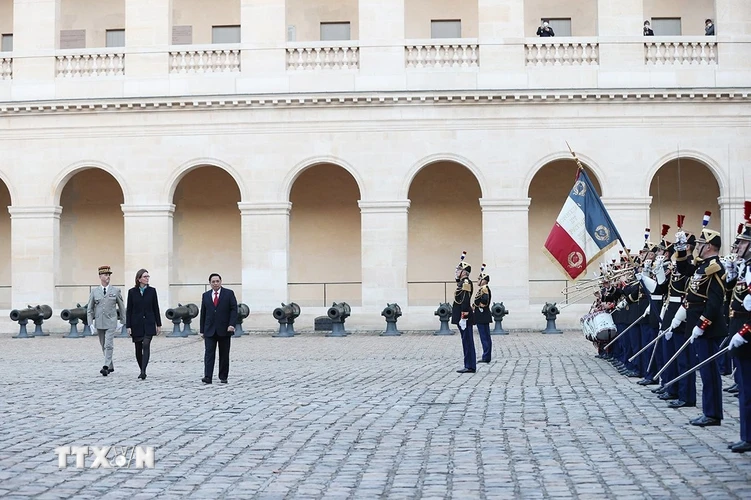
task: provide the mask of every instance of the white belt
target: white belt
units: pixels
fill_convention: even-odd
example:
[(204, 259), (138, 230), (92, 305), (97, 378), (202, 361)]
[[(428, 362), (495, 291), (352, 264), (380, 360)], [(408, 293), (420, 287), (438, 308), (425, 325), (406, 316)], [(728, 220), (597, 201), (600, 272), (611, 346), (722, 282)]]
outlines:
[(669, 298), (669, 302), (677, 303), (681, 303), (683, 301), (683, 297), (679, 296), (670, 296)]
[(650, 298), (653, 300), (662, 300), (663, 298), (663, 296), (661, 295), (650, 295)]

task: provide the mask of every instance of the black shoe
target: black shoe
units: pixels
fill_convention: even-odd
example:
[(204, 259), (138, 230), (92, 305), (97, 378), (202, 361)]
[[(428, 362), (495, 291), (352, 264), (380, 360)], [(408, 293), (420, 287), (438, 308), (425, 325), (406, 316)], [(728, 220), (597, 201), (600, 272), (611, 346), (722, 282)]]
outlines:
[(687, 403), (686, 402), (679, 399), (678, 399), (671, 401), (668, 403), (668, 407), (671, 408), (675, 409), (685, 407), (695, 407), (696, 405), (695, 403), (691, 404)]
[(146, 379), (147, 375), (145, 373), (141, 373), (138, 377), (139, 379), (144, 380)]
[(737, 384), (733, 384), (730, 386), (722, 389), (723, 392), (730, 392), (732, 389), (737, 388)]
[(224, 384), (227, 384), (228, 382), (228, 380), (226, 379), (221, 379), (220, 382)]
[(641, 376), (637, 371), (633, 370), (626, 372), (626, 376), (630, 378), (636, 378)]
[(103, 366), (103, 367), (100, 371), (100, 372), (103, 376), (107, 376), (109, 372), (109, 370), (107, 366)]
[(651, 389), (651, 392), (657, 394), (661, 394), (665, 392), (666, 390), (667, 389), (663, 386), (659, 386), (659, 387)]
[(658, 399), (667, 401), (670, 400), (678, 400), (678, 396), (676, 395), (672, 395), (667, 392), (662, 392), (658, 397)]
[(702, 427), (711, 426), (717, 426), (721, 425), (721, 420), (706, 416), (702, 416), (689, 422), (691, 423), (689, 424)]
[(484, 360), (480, 359), (482, 360), (477, 360), (478, 363), (490, 363), (490, 360)]
[(737, 442), (731, 443), (727, 445), (728, 450), (729, 449), (733, 449), (732, 448), (744, 443), (744, 441), (739, 441)]
[(731, 451), (735, 453), (744, 453), (748, 451), (751, 451), (751, 442), (746, 442), (744, 441), (739, 444), (736, 445), (731, 448)]
[(108, 370), (109, 373), (113, 373), (115, 371), (114, 368), (115, 367), (109, 367)]
[(737, 385), (735, 385), (733, 386), (727, 390), (728, 393), (733, 395), (738, 394), (740, 389), (739, 388)]
[(650, 378), (645, 378), (637, 382), (637, 384), (644, 386), (653, 385), (657, 385), (659, 382)]
[(212, 380), (210, 378), (206, 377), (205, 377), (200, 380), (205, 384), (212, 384)]
[(457, 370), (457, 373), (474, 373), (477, 371), (474, 369), (462, 368), (464, 369)]

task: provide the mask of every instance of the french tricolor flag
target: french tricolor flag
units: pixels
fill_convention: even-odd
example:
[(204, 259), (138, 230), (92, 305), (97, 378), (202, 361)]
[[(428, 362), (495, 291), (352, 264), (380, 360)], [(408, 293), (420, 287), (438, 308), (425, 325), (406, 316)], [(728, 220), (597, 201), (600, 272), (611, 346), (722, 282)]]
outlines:
[(588, 265), (616, 244), (621, 238), (618, 232), (586, 172), (579, 168), (574, 186), (569, 194), (559, 215), (544, 245), (544, 251), (561, 269), (570, 279), (575, 280), (584, 274)]

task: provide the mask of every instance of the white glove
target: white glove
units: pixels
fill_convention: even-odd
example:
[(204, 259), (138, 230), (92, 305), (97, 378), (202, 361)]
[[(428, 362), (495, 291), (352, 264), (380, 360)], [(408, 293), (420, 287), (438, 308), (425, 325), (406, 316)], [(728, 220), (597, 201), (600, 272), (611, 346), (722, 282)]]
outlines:
[(751, 293), (749, 293), (744, 297), (743, 304), (744, 308), (748, 311), (751, 311)]
[(661, 285), (661, 284), (665, 283), (667, 279), (666, 275), (665, 268), (664, 266), (659, 266), (655, 271), (655, 275), (657, 283)]
[(673, 331), (671, 330), (667, 330), (664, 336), (664, 338), (666, 341), (671, 339), (673, 335)]
[(745, 281), (747, 285), (747, 286), (751, 286), (751, 266), (747, 266), (746, 269)]
[(670, 328), (671, 331), (677, 329), (675, 328), (679, 327), (682, 322), (680, 319), (674, 317), (671, 323)]
[(729, 282), (735, 280), (738, 276), (738, 271), (737, 262), (733, 260), (728, 259), (723, 262), (726, 273), (726, 281)]
[(463, 318), (459, 320), (459, 327), (463, 330), (465, 330), (467, 326), (467, 320)]
[(737, 333), (735, 334), (734, 334), (729, 343), (729, 347), (731, 350), (739, 347), (749, 342), (742, 336), (738, 333)]
[(681, 230), (675, 234), (675, 239), (674, 248), (679, 251), (687, 250), (687, 236), (685, 232)]
[(643, 271), (646, 272), (651, 268), (652, 264), (652, 259), (646, 259), (643, 264)]
[(635, 277), (637, 281), (641, 281), (643, 277), (643, 274), (640, 272), (635, 274)]
[(699, 326), (695, 326), (692, 331), (690, 342), (693, 343), (695, 339), (696, 339), (702, 335), (703, 335), (704, 331)]
[(642, 316), (642, 318), (644, 318), (648, 317), (650, 312), (651, 304), (648, 304), (647, 307), (644, 312)]

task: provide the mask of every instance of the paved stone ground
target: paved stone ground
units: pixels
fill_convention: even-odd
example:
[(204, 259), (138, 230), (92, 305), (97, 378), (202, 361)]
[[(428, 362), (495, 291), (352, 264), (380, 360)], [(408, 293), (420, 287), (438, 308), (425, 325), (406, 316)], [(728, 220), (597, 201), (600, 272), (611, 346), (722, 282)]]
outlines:
[[(101, 353), (97, 339), (38, 338), (26, 340), (0, 339), (0, 496), (50, 498), (227, 498), (258, 499), (306, 498), (679, 498), (751, 498), (751, 456), (736, 455), (725, 447), (739, 435), (737, 399), (725, 395), (726, 416), (722, 426), (702, 429), (687, 425), (698, 409), (670, 410), (647, 390), (620, 376), (607, 362), (595, 358), (593, 349), (579, 334), (549, 335), (520, 333), (494, 338), (494, 361), (473, 375), (460, 375), (461, 346), (458, 336), (438, 337), (421, 332), (391, 338), (359, 333), (343, 339), (310, 334), (284, 339), (255, 334), (233, 340), (230, 384), (202, 385), (202, 343), (195, 337), (186, 339), (156, 338), (147, 380), (141, 382), (129, 339), (116, 339), (114, 373), (105, 378), (98, 374)], [(77, 469), (71, 457), (66, 468), (58, 468), (57, 446), (156, 446), (156, 468)]]

